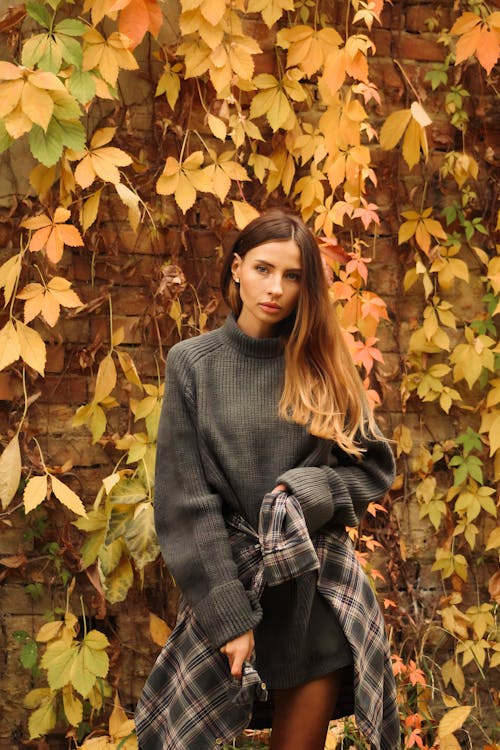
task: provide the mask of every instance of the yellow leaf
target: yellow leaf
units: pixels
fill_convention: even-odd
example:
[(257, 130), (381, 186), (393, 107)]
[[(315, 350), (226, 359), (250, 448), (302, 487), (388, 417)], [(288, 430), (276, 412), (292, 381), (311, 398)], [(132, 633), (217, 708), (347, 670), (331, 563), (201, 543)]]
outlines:
[(227, 127), (224, 121), (210, 113), (209, 113), (207, 117), (208, 126), (215, 137), (225, 142), (227, 135)]
[(4, 307), (7, 305), (11, 298), (16, 286), (21, 266), (21, 255), (18, 253), (7, 260), (0, 268), (0, 288), (4, 288)]
[(63, 626), (63, 620), (55, 620), (57, 621), (48, 622), (43, 625), (38, 632), (36, 636), (36, 641), (39, 642), (45, 643), (58, 637)]
[(420, 156), (420, 137), (421, 127), (416, 120), (412, 118), (409, 123), (404, 136), (402, 152), (404, 160), (406, 161), (410, 170), (418, 163)]
[(86, 511), (81, 500), (77, 494), (55, 476), (51, 475), (52, 492), (60, 502), (78, 515), (86, 516)]
[(21, 457), (18, 434), (16, 434), (9, 442), (0, 457), (0, 497), (2, 509), (6, 509), (15, 495), (18, 488), (21, 477), (22, 464)]
[(13, 363), (19, 358), (21, 352), (20, 341), (13, 323), (9, 320), (6, 324), (0, 331), (0, 370), (1, 370)]
[(37, 124), (45, 131), (52, 117), (54, 106), (54, 102), (51, 96), (45, 91), (31, 84), (27, 81), (23, 89), (21, 99), (22, 112), (29, 117), (31, 121)]
[(251, 221), (260, 215), (258, 211), (252, 206), (246, 202), (236, 201), (232, 201), (236, 226), (240, 231)]
[(171, 629), (166, 622), (155, 614), (151, 612), (149, 614), (149, 628), (151, 637), (154, 643), (161, 647), (164, 646), (171, 632)]
[(134, 385), (141, 387), (142, 385), (134, 362), (132, 358), (127, 352), (117, 351), (117, 354), (120, 365), (127, 380)]
[(98, 403), (108, 396), (116, 385), (116, 368), (111, 354), (107, 354), (101, 362), (99, 366), (96, 382), (95, 392), (93, 402)]
[(26, 513), (28, 513), (42, 503), (47, 498), (47, 475), (43, 475), (41, 476), (33, 476), (28, 482), (25, 488), (23, 495), (24, 504)]
[(461, 750), (461, 746), (454, 734), (449, 734), (442, 737), (439, 742), (439, 746), (440, 750)]
[(90, 150), (98, 149), (110, 142), (113, 138), (116, 132), (117, 127), (105, 127), (95, 131), (90, 142)]
[(398, 457), (403, 453), (407, 454), (411, 453), (413, 446), (413, 439), (411, 431), (406, 425), (400, 424), (395, 428), (394, 433), (394, 438), (397, 443), (397, 453)]
[(410, 109), (404, 109), (392, 113), (383, 124), (380, 134), (380, 145), (385, 150), (389, 150), (395, 147), (402, 137), (411, 118), (412, 114)]
[(139, 208), (139, 196), (122, 183), (115, 184), (115, 188), (121, 200), (128, 209), (128, 216), (129, 222), (134, 232), (137, 232), (141, 218), (141, 212)]
[[(84, 233), (93, 225), (97, 217), (97, 215), (102, 191), (102, 187), (84, 201), (81, 213), (80, 220), (82, 227)], [(83, 174), (83, 180), (86, 181), (90, 175), (91, 170), (89, 170)], [(90, 158), (87, 165), (91, 165)], [(87, 184), (90, 185), (93, 180)]]
[(69, 724), (76, 727), (81, 723), (83, 716), (83, 706), (81, 701), (75, 694), (72, 685), (68, 684), (62, 688), (63, 705), (64, 713)]
[(44, 374), (46, 359), (46, 345), (38, 332), (22, 323), (19, 319), (17, 322), (17, 334), (20, 350), (20, 355), (27, 364), (43, 376)]
[(410, 108), (412, 116), (417, 122), (421, 127), (425, 127), (431, 124), (432, 121), (420, 103), (414, 101)]
[(469, 715), (473, 707), (467, 704), (466, 706), (462, 706), (452, 709), (445, 714), (440, 721), (438, 729), (438, 737), (441, 739), (447, 735), (451, 734), (462, 727)]

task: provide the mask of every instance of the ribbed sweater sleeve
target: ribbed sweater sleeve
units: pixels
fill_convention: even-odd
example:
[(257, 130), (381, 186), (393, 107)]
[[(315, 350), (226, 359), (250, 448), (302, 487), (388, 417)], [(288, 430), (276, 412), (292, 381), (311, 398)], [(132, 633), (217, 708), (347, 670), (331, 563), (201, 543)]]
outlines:
[(260, 607), (251, 603), (238, 577), (223, 518), (220, 497), (208, 486), (199, 452), (196, 430), (194, 393), (191, 383), (189, 358), (183, 348), (173, 347), (168, 354), (166, 370), (166, 390), (158, 434), (155, 485), (155, 524), (163, 556), (181, 591), (211, 643), (218, 647), (255, 626), (261, 619)]
[(329, 464), (315, 467), (299, 467), (288, 470), (277, 478), (277, 484), (284, 484), (300, 503), (310, 532), (316, 531), (329, 522), (342, 526), (354, 526), (358, 525), (369, 503), (382, 497), (394, 481), (395, 465), (394, 456), (388, 443), (380, 434), (361, 440), (361, 446), (364, 450), (361, 459), (356, 459), (332, 444)]

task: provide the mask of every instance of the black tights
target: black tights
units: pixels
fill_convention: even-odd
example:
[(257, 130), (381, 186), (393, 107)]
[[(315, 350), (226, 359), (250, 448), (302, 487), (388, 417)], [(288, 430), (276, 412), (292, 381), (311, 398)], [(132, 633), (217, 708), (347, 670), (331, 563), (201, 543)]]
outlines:
[(342, 670), (338, 670), (322, 677), (292, 688), (273, 690), (274, 714), (270, 746), (271, 750), (324, 750), (325, 743), (329, 722), (336, 704), (340, 690)]

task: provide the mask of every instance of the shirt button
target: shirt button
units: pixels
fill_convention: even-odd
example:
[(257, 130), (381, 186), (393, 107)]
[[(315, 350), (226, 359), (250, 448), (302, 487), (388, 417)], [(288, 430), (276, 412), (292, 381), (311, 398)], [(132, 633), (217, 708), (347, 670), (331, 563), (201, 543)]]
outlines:
[(219, 737), (215, 740), (215, 744), (218, 746), (222, 746), (223, 742), (223, 739)]
[(266, 690), (267, 688), (267, 686), (265, 682), (262, 682), (261, 684), (261, 688), (262, 690)]

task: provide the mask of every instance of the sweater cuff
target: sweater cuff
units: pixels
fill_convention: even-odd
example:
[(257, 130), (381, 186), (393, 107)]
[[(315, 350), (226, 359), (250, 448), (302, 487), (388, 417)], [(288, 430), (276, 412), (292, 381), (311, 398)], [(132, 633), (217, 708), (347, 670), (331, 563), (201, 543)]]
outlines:
[(313, 533), (326, 524), (332, 517), (334, 509), (334, 502), (328, 481), (322, 468), (318, 467), (299, 467), (287, 471), (278, 477), (275, 484), (282, 484), (286, 485), (290, 493), (294, 495), (300, 504), (309, 533)]
[(211, 590), (208, 595), (192, 607), (194, 615), (211, 643), (215, 648), (219, 648), (227, 642), (252, 629), (260, 622), (262, 614), (261, 608), (252, 593), (245, 590), (242, 583), (238, 580), (234, 580), (216, 587)]

